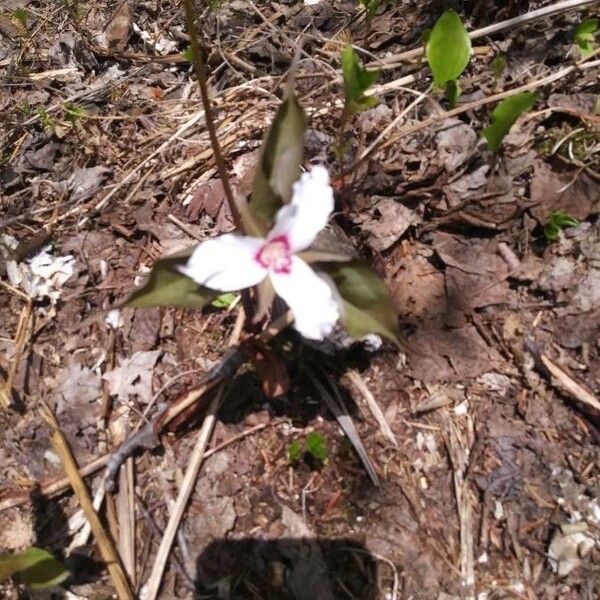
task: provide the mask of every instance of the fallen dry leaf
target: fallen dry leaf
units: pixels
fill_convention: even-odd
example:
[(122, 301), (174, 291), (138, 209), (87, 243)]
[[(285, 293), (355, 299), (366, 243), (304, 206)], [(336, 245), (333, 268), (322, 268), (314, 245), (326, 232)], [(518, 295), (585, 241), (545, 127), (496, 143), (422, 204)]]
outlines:
[(108, 382), (110, 395), (116, 395), (120, 402), (127, 403), (130, 395), (137, 395), (140, 402), (146, 404), (152, 399), (152, 377), (154, 367), (161, 353), (160, 349), (152, 351), (139, 351), (134, 353), (131, 357), (121, 361), (119, 366), (108, 372), (103, 375), (103, 379)]
[(553, 210), (559, 211), (580, 220), (586, 219), (590, 214), (600, 212), (600, 184), (579, 169), (555, 161), (551, 163), (541, 160), (536, 160), (531, 186), (531, 201), (536, 204), (530, 210), (540, 223), (545, 224), (550, 214)]
[(509, 271), (506, 264), (497, 253), (497, 247), (498, 243), (494, 240), (472, 238), (467, 240), (462, 238), (442, 233), (436, 233), (433, 237), (433, 244), (436, 252), (447, 267), (445, 272), (446, 282), (446, 291), (449, 305), (459, 310), (468, 311), (493, 304), (499, 304), (506, 301), (509, 290), (509, 284), (507, 278)]
[(109, 49), (121, 52), (125, 49), (129, 40), (131, 34), (132, 20), (132, 14), (127, 0), (124, 0), (107, 25), (105, 30), (106, 40)]
[(398, 247), (390, 257), (390, 264), (398, 264), (397, 269), (386, 277), (395, 304), (403, 321), (414, 324), (425, 319), (435, 319), (445, 313), (447, 302), (446, 298), (443, 273), (435, 267), (429, 259), (432, 253), (429, 247), (414, 241), (408, 248)]
[(442, 123), (443, 128), (437, 133), (436, 140), (440, 158), (443, 163), (447, 173), (454, 173), (458, 167), (462, 166), (470, 158), (477, 143), (477, 135), (471, 127), (458, 119), (448, 119)]
[(353, 221), (360, 226), (361, 230), (368, 234), (367, 243), (375, 250), (381, 252), (391, 247), (404, 233), (408, 228), (421, 222), (420, 216), (413, 210), (405, 206), (398, 201), (391, 198), (374, 198), (374, 203), (369, 211), (354, 216)]

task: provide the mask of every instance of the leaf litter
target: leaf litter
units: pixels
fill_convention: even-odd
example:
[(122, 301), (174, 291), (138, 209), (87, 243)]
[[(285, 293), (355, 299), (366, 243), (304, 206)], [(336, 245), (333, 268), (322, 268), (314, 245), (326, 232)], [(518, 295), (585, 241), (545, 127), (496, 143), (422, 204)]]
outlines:
[[(597, 433), (596, 420), (574, 409), (570, 399), (539, 371), (522, 343), (530, 337), (594, 394), (599, 392), (598, 200), (595, 74), (584, 69), (541, 89), (536, 112), (520, 118), (493, 160), (480, 135), (496, 105), (472, 110), (406, 137), (359, 167), (347, 195), (349, 210), (335, 223), (356, 255), (373, 260), (389, 285), (413, 354), (406, 356), (386, 344), (370, 354), (354, 343), (344, 346), (388, 420), (400, 446), (390, 451), (372, 416), (359, 405), (353, 419), (384, 485), (371, 490), (357, 461), (296, 365), (307, 354), (286, 356), (288, 380), (279, 365), (264, 377), (267, 395), (251, 372), (240, 378), (222, 410), (213, 443), (219, 444), (282, 416), (285, 422), (252, 434), (217, 452), (200, 475), (178, 550), (192, 576), (213, 598), (226, 588), (231, 598), (253, 597), (253, 584), (265, 595), (278, 585), (294, 597), (320, 591), (338, 597), (372, 598), (374, 582), (391, 594), (395, 568), (406, 596), (436, 598), (514, 593), (557, 599), (570, 595), (597, 595)], [(131, 281), (168, 250), (232, 227), (221, 194), (203, 120), (171, 138), (199, 110), (198, 94), (181, 55), (187, 45), (177, 4), (127, 3), (133, 22), (109, 32), (114, 42), (101, 45), (95, 36), (117, 17), (117, 7), (86, 4), (75, 27), (67, 27), (45, 4), (24, 1), (32, 43), (23, 47), (16, 28), (0, 39), (1, 61), (23, 60), (0, 65), (12, 79), (0, 142), (8, 159), (0, 166), (2, 230), (18, 244), (54, 221), (53, 245), (32, 272), (30, 256), (11, 266), (17, 285), (37, 296), (36, 307), (54, 301), (54, 310), (36, 327), (16, 382), (27, 411), (3, 415), (1, 499), (47, 475), (59, 475), (47, 452), (47, 433), (36, 419), (35, 402), (40, 396), (55, 407), (81, 465), (102, 452), (106, 431), (96, 425), (104, 386), (115, 401), (107, 423), (123, 418), (132, 430), (140, 421), (134, 410), (119, 414), (120, 405), (144, 407), (165, 383), (164, 402), (194, 387), (198, 369), (219, 361), (234, 316), (226, 310), (138, 309), (116, 330), (93, 324), (74, 331), (72, 326), (122, 300)], [(281, 97), (279, 83), (295, 54), (291, 37), (273, 28), (309, 29), (296, 92), (311, 114), (305, 166), (326, 160), (335, 172), (338, 111), (330, 103), (344, 94), (324, 60), (340, 73), (338, 40), (350, 36), (366, 69), (381, 69), (379, 82), (403, 81), (350, 124), (347, 153), (356, 156), (415, 99), (402, 85), (422, 93), (430, 83), (425, 64), (397, 59), (440, 16), (436, 8), (404, 3), (381, 6), (370, 22), (345, 20), (355, 5), (286, 3), (258, 8), (274, 27), (266, 26), (251, 6), (241, 0), (204, 15), (209, 41), (219, 38), (219, 49), (210, 52), (211, 90), (218, 108), (219, 134), (242, 197), (250, 194), (257, 147)], [(582, 13), (577, 10), (472, 42), (475, 52), (461, 78), (462, 102), (525, 84), (568, 63), (572, 37)], [(177, 494), (177, 473), (190, 452), (190, 435), (170, 436), (164, 456), (145, 454), (135, 458), (137, 507), (148, 511), (159, 526), (166, 521), (168, 496)], [(460, 571), (462, 525), (451, 483), (454, 475), (442, 430), (450, 420), (470, 458), (464, 486), (477, 524), (473, 526), (475, 588), (465, 589)], [(288, 464), (288, 445), (316, 429), (326, 437), (330, 460), (318, 471)], [(4, 293), (0, 301), (4, 370), (9, 369), (23, 298)], [(464, 4), (477, 27), (524, 12), (522, 5), (471, 1)], [(543, 226), (554, 209), (581, 220), (551, 243), (543, 238)], [(444, 109), (446, 99), (430, 95), (397, 125), (412, 125)], [(24, 505), (8, 522), (20, 539), (10, 547), (16, 551), (39, 541), (18, 531), (34, 511)], [(177, 597), (189, 597), (192, 589), (170, 559), (164, 585)], [(135, 523), (151, 558), (158, 538), (148, 518)], [(68, 546), (57, 519), (50, 521), (52, 551)], [(48, 503), (54, 512), (74, 513), (69, 497)], [(495, 77), (492, 66), (497, 47), (506, 57), (506, 67)], [(84, 111), (73, 123), (66, 118), (65, 98)], [(497, 248), (507, 245), (521, 266), (514, 271)], [(113, 200), (96, 214), (93, 209), (117, 186)], [(337, 540), (356, 542), (351, 552), (335, 546)], [(74, 586), (73, 593), (90, 598), (89, 588)], [(240, 565), (256, 576), (246, 583)], [(44, 75), (59, 68), (70, 73)]]

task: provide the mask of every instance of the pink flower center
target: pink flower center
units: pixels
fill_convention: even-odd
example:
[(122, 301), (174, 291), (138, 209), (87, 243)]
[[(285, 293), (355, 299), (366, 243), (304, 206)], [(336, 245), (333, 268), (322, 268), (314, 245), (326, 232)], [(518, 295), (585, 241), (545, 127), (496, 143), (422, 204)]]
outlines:
[(291, 258), (290, 245), (286, 235), (282, 235), (274, 238), (266, 242), (260, 249), (254, 257), (260, 265), (269, 270), (279, 274), (282, 273), (289, 274), (291, 270)]

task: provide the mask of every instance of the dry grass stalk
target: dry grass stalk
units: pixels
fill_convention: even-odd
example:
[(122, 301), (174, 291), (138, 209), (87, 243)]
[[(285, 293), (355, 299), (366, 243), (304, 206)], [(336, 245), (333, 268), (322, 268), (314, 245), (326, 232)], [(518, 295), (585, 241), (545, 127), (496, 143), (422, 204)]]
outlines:
[(93, 506), (91, 497), (84, 481), (79, 473), (77, 465), (61, 430), (59, 424), (51, 410), (46, 404), (42, 404), (41, 415), (51, 428), (52, 432), (50, 440), (53, 448), (59, 457), (79, 502), (85, 513), (98, 544), (99, 550), (116, 590), (119, 600), (133, 600), (134, 596), (131, 590), (113, 541), (106, 531)]
[(157, 597), (171, 548), (185, 509), (193, 491), (201, 465), (205, 457), (205, 449), (216, 423), (216, 417), (223, 395), (224, 387), (221, 386), (212, 400), (205, 417), (195, 445), (189, 460), (179, 493), (171, 514), (157, 553), (150, 576), (144, 588), (142, 595), (144, 600), (155, 600)]
[(360, 393), (366, 402), (380, 428), (382, 435), (396, 447), (398, 447), (398, 442), (384, 414), (370, 390), (361, 376), (355, 369), (349, 369), (346, 374), (347, 378)]
[(27, 333), (32, 313), (32, 302), (31, 298), (19, 290), (3, 282), (0, 282), (7, 291), (22, 298), (26, 303), (21, 312), (14, 340), (15, 349), (12, 362), (8, 373), (5, 380), (0, 376), (0, 408), (7, 409), (12, 403), (12, 392), (13, 384), (27, 341)]
[(465, 474), (469, 464), (470, 444), (463, 437), (460, 431), (446, 412), (444, 415), (446, 444), (452, 467), (456, 503), (460, 527), (460, 565), (461, 585), (463, 592), (462, 598), (466, 600), (474, 600), (475, 580), (472, 504), (468, 484), (465, 480)]
[(600, 401), (587, 389), (568, 374), (565, 370), (543, 353), (540, 353), (539, 358), (542, 363), (552, 376), (557, 385), (575, 399), (584, 404), (591, 407), (600, 413)]
[(121, 467), (119, 481), (119, 490), (117, 498), (117, 511), (119, 530), (118, 546), (120, 555), (123, 561), (124, 567), (134, 588), (136, 584), (136, 574), (135, 515), (135, 483), (134, 468), (135, 466), (133, 457), (128, 457), (126, 463)]

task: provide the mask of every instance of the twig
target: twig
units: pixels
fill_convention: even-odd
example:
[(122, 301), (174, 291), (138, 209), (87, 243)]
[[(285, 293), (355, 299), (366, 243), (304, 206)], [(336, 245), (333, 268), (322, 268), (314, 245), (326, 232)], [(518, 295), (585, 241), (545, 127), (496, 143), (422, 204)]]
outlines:
[(46, 404), (42, 403), (41, 415), (51, 428), (52, 432), (50, 440), (53, 448), (59, 457), (80, 504), (84, 511), (91, 526), (102, 557), (115, 587), (119, 600), (133, 600), (134, 598), (114, 544), (99, 518), (93, 506), (91, 497), (84, 481), (79, 473), (77, 465), (73, 457), (58, 423), (53, 413)]
[(5, 379), (0, 376), (0, 408), (7, 409), (11, 405), (13, 396), (12, 391), (14, 379), (17, 373), (25, 347), (27, 340), (27, 332), (32, 314), (33, 302), (31, 298), (19, 290), (3, 282), (0, 282), (5, 289), (23, 299), (26, 303), (21, 312), (15, 335), (14, 343), (15, 347), (11, 364), (7, 375)]
[(216, 422), (216, 417), (223, 395), (224, 388), (222, 386), (213, 398), (204, 421), (188, 464), (175, 505), (171, 514), (157, 553), (150, 577), (145, 587), (144, 600), (155, 600), (158, 594), (169, 553), (182, 517), (194, 487), (202, 463), (205, 455), (205, 449)]
[(386, 438), (396, 447), (398, 447), (398, 443), (394, 434), (382, 411), (368, 387), (358, 372), (353, 369), (349, 369), (346, 373), (346, 377), (360, 393), (366, 402), (380, 428), (382, 435)]
[[(68, 477), (53, 477), (40, 482), (38, 491), (41, 496), (47, 499), (50, 499), (60, 494), (69, 487), (69, 481)], [(17, 506), (21, 506), (31, 502), (31, 492), (27, 491), (17, 491), (0, 501), (0, 512)], [(107, 454), (93, 460), (79, 470), (81, 476), (87, 476), (92, 474), (105, 467), (109, 460), (111, 454)]]
[(245, 227), (231, 188), (228, 171), (225, 164), (216, 132), (210, 99), (208, 92), (203, 55), (199, 44), (197, 27), (201, 26), (200, 21), (196, 19), (196, 11), (192, 0), (183, 0), (186, 27), (189, 35), (193, 58), (193, 62), (198, 81), (203, 106), (206, 117), (206, 124), (217, 168), (236, 228), (241, 233), (245, 233)]
[(540, 350), (536, 343), (532, 339), (527, 339), (525, 343), (526, 349), (533, 354), (537, 361), (552, 377), (557, 386), (567, 393), (573, 398), (581, 403), (591, 407), (600, 413), (600, 402), (588, 389), (578, 382), (561, 367)]
[[(205, 453), (205, 459), (240, 440), (266, 428), (275, 426), (284, 422), (284, 419), (276, 419), (266, 423), (260, 424), (240, 433), (235, 435), (212, 448)], [(38, 491), (41, 496), (46, 499), (50, 499), (64, 492), (70, 485), (68, 477), (53, 478), (47, 483), (41, 483)], [(31, 493), (28, 491), (20, 491), (0, 501), (0, 512), (16, 507), (25, 505), (31, 502)], [(80, 469), (79, 471), (82, 476), (88, 476), (93, 474), (106, 466), (112, 454), (107, 454), (95, 459)]]
[(600, 64), (600, 59), (567, 67), (555, 73), (516, 88), (499, 93), (479, 100), (464, 104), (451, 110), (441, 112), (415, 124), (403, 128), (394, 136), (376, 146), (372, 146), (360, 155), (352, 165), (346, 170), (344, 174), (352, 173), (366, 160), (373, 154), (393, 145), (402, 138), (427, 128), (435, 123), (501, 100), (522, 92), (532, 90), (554, 82), (578, 70), (596, 67)]
[(474, 600), (475, 578), (472, 509), (468, 483), (465, 479), (465, 473), (469, 464), (470, 448), (460, 436), (456, 426), (445, 411), (444, 416), (445, 441), (452, 468), (456, 504), (460, 528), (460, 567), (462, 590), (461, 597), (467, 600)]
[(134, 462), (133, 457), (130, 456), (120, 470), (119, 482), (119, 489), (117, 503), (117, 508), (119, 531), (119, 539), (118, 541), (119, 551), (123, 561), (125, 569), (134, 588), (136, 584), (136, 546), (135, 542), (136, 538), (135, 532), (136, 528), (135, 513), (135, 491)]

